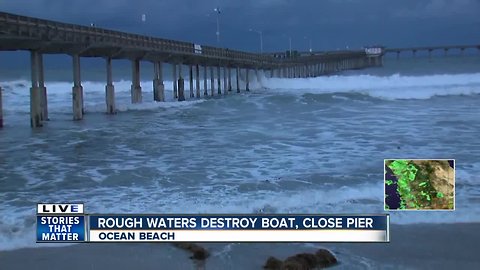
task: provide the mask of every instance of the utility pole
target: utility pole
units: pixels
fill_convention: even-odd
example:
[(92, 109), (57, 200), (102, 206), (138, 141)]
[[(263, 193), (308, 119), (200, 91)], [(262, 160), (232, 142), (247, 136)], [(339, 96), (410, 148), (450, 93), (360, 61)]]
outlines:
[(258, 30), (250, 29), (248, 30), (251, 32), (255, 32), (259, 34), (260, 38), (260, 51), (263, 55), (263, 32)]

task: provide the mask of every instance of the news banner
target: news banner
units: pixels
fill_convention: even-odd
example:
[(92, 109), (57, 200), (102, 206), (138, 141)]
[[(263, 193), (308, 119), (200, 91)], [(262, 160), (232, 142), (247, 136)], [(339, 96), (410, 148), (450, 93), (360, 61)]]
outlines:
[(187, 215), (161, 214), (86, 214), (84, 205), (80, 203), (39, 203), (37, 207), (37, 243), (67, 242), (71, 243), (88, 242), (389, 242), (389, 214), (368, 215), (282, 215), (278, 214), (266, 215), (249, 214), (245, 215), (223, 215), (217, 214), (201, 215), (197, 214)]

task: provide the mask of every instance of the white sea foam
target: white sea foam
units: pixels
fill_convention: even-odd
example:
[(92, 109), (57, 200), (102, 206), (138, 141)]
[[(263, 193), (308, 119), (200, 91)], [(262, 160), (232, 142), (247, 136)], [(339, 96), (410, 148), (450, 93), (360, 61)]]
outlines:
[(480, 94), (480, 73), (473, 74), (454, 74), (415, 76), (404, 76), (397, 74), (389, 76), (357, 75), (345, 75), (323, 76), (314, 78), (294, 79), (280, 79), (276, 78), (270, 79), (265, 78), (262, 82), (262, 86), (276, 91), (301, 94), (308, 93), (322, 94), (337, 93), (357, 93), (369, 95), (373, 97), (391, 100), (402, 99), (428, 99), (435, 96), (460, 95), (465, 95)]
[[(389, 76), (357, 75), (337, 75), (298, 79), (267, 78), (261, 71), (257, 79), (252, 73), (250, 85), (252, 89), (266, 88), (276, 92), (299, 94), (309, 93), (320, 94), (345, 93), (358, 93), (389, 100), (406, 99), (427, 99), (437, 96), (480, 94), (480, 73), (466, 74), (446, 74), (415, 76), (405, 76), (397, 74)], [(141, 83), (144, 100), (144, 104), (130, 104), (130, 92), (131, 82), (123, 80), (115, 83), (117, 109), (121, 111), (134, 110), (150, 110), (158, 108), (185, 107), (205, 100), (195, 99), (185, 103), (174, 102), (172, 95), (172, 81), (164, 81), (167, 102), (152, 102), (153, 88), (151, 82), (145, 81)], [(15, 112), (29, 113), (29, 82), (25, 80), (15, 80), (0, 83), (4, 89), (4, 109), (6, 113)], [(71, 112), (71, 83), (65, 82), (47, 82), (49, 111)], [(84, 99), (86, 111), (93, 112), (105, 112), (105, 85), (101, 82), (85, 81), (83, 85), (85, 98)], [(189, 92), (187, 83), (185, 93), (187, 97)], [(240, 88), (246, 87), (241, 80)], [(333, 98), (339, 98), (335, 94)]]

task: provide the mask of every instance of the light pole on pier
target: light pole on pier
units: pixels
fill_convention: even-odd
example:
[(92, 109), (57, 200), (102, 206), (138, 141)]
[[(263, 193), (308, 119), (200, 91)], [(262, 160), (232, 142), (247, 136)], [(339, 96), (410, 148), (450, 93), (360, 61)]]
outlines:
[(311, 54), (312, 50), (312, 39), (306, 36), (304, 36), (304, 39), (307, 40), (307, 38), (309, 42), (308, 45), (309, 51)]
[(292, 55), (292, 37), (290, 36), (285, 35), (287, 34), (283, 34), (283, 36), (288, 38), (289, 40), (289, 54), (291, 58)]
[(255, 32), (259, 34), (260, 38), (260, 51), (263, 55), (263, 32), (258, 30), (250, 29), (248, 30), (251, 32)]
[(141, 29), (142, 29), (141, 33), (145, 35), (147, 34), (146, 28), (145, 24), (146, 26), (146, 14), (142, 14), (141, 17), (141, 25), (142, 23)]
[(220, 16), (221, 12), (219, 7), (218, 7), (214, 9), (214, 11), (216, 14), (217, 29), (216, 33), (217, 39), (217, 43), (220, 44)]

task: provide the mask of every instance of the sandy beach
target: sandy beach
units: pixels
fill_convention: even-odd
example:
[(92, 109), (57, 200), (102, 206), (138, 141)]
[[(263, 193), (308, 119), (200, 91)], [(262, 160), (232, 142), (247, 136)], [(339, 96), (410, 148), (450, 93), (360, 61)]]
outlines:
[[(478, 223), (466, 224), (443, 224), (393, 225), (391, 229), (391, 244), (315, 244), (309, 247), (303, 244), (202, 244), (211, 251), (212, 255), (206, 262), (206, 269), (261, 269), (268, 256), (275, 256), (282, 259), (299, 252), (311, 252), (315, 250), (315, 246), (323, 246), (334, 251), (341, 263), (331, 269), (474, 269), (480, 265), (480, 258), (477, 254), (480, 238), (480, 234), (474, 232), (480, 227)], [(190, 254), (169, 244), (80, 244), (65, 247), (31, 248), (0, 252), (0, 260), (3, 270), (18, 269), (49, 269), (53, 270), (102, 269), (198, 269), (189, 258)]]

